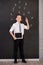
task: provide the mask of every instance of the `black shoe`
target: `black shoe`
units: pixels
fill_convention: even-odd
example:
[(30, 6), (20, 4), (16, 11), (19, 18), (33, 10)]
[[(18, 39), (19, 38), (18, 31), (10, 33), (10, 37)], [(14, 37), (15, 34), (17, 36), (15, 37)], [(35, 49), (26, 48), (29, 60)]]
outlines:
[(28, 63), (24, 60), (22, 60), (23, 63)]
[(17, 63), (17, 60), (15, 60), (14, 63)]

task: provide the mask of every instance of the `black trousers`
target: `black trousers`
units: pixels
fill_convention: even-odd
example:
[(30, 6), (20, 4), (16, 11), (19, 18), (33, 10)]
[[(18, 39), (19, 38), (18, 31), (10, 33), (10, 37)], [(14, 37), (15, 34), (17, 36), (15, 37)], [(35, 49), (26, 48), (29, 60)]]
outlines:
[(24, 39), (18, 39), (14, 41), (14, 59), (16, 60), (17, 59), (17, 55), (18, 49), (19, 48), (20, 53), (20, 57), (23, 61), (24, 57), (24, 51), (23, 47), (24, 43)]

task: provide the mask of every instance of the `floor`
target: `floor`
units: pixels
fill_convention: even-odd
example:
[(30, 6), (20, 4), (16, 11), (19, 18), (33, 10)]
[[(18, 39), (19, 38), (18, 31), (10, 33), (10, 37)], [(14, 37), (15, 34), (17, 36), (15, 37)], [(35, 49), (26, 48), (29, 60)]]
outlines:
[(12, 61), (5, 61), (7, 62), (3, 61), (5, 62), (0, 61), (0, 65), (43, 65), (43, 61), (28, 61), (27, 63), (23, 63), (20, 61), (19, 60), (17, 64), (12, 63), (14, 62)]

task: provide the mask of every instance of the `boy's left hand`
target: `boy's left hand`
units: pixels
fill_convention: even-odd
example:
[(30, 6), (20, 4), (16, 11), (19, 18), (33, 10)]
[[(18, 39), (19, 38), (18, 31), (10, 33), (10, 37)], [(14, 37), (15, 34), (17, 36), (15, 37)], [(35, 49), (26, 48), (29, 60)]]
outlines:
[(26, 16), (25, 21), (27, 24), (28, 22), (28, 18)]

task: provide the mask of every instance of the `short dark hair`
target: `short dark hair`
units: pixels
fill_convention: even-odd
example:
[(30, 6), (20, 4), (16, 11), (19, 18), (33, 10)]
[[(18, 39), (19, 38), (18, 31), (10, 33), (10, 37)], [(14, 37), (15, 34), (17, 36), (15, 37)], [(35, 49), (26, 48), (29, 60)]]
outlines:
[(19, 16), (23, 17), (22, 16), (21, 14), (17, 14), (16, 17)]

